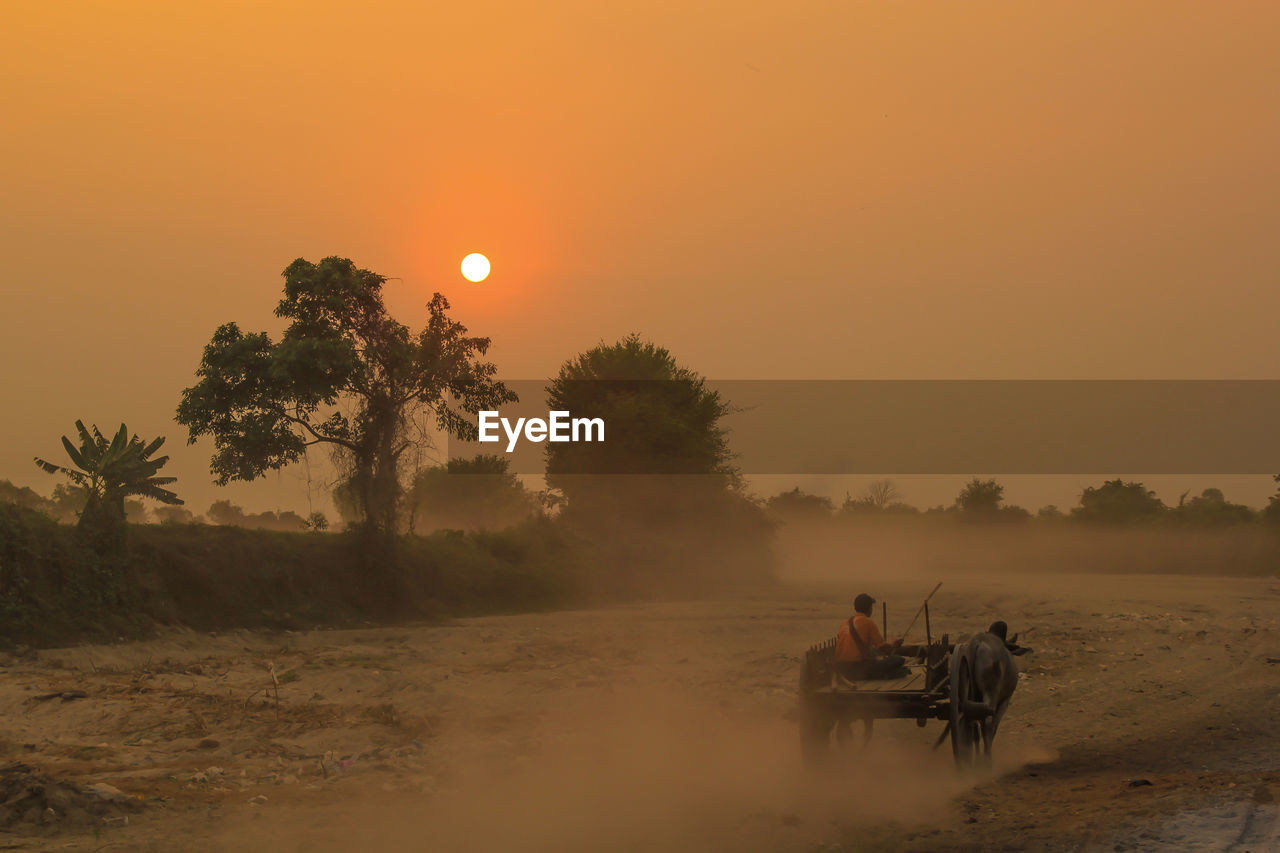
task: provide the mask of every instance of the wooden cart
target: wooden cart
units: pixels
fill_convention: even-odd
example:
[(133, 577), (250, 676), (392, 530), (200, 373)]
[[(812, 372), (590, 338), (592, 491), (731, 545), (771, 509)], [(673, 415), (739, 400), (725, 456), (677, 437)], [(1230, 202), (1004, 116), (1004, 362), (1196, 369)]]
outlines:
[(974, 684), (966, 645), (952, 646), (945, 635), (940, 640), (927, 645), (923, 656), (907, 663), (908, 674), (898, 679), (848, 680), (837, 672), (834, 663), (835, 638), (812, 647), (805, 653), (799, 680), (799, 710), (801, 746), (806, 763), (820, 763), (828, 752), (833, 730), (840, 741), (852, 738), (852, 724), (861, 720), (863, 743), (871, 738), (875, 719), (913, 719), (922, 729), (932, 719), (946, 721), (946, 727), (933, 746), (938, 749), (949, 734), (957, 767), (965, 767), (977, 760), (989, 760), (989, 752), (983, 751), (983, 731), (990, 723), (990, 711)]

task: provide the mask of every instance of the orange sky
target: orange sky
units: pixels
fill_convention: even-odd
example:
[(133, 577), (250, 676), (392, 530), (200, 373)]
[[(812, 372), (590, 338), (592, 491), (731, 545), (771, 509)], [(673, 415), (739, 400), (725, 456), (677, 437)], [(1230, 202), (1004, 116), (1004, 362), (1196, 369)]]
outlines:
[[(669, 347), (688, 364), (715, 378), (1213, 378), (1277, 378), (1280, 250), (1280, 5), (1258, 2), (754, 3), (539, 3), (284, 3), (8, 3), (0, 38), (0, 247), (7, 309), (0, 318), (0, 383), (7, 405), (0, 431), (0, 476), (49, 491), (29, 457), (54, 454), (76, 417), (170, 436), (181, 491), (199, 511), (217, 495), (206, 475), (208, 448), (187, 449), (171, 414), (213, 329), (225, 320), (272, 330), (282, 268), (294, 258), (341, 254), (391, 277), (389, 303), (412, 326), (432, 289), (446, 292), (463, 322), (495, 339), (494, 355), (507, 376), (543, 376), (580, 349), (636, 330)], [(291, 475), (230, 494), (253, 509), (300, 506), (298, 482)], [(456, 262), (473, 249), (490, 254), (495, 275), (481, 287), (461, 281)], [(1245, 498), (1260, 502), (1272, 485), (1262, 480)]]

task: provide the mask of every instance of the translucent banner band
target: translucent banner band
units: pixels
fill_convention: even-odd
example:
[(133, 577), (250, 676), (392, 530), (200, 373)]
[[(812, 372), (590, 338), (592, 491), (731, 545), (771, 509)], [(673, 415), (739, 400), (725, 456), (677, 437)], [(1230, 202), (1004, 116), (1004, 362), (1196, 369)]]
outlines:
[(1272, 474), (1280, 472), (1280, 380), (1107, 380), (1103, 381), (943, 380), (883, 381), (845, 380), (730, 380), (705, 383), (727, 410), (717, 421), (706, 397), (684, 383), (663, 381), (586, 381), (569, 384), (555, 401), (548, 401), (548, 380), (507, 381), (521, 399), (488, 417), (488, 435), (498, 440), (477, 442), (449, 439), (449, 458), (489, 454), (508, 458), (512, 473), (544, 474), (550, 453), (558, 470), (579, 473), (700, 473), (707, 468), (707, 430), (718, 423), (732, 464), (744, 474), (844, 475), (855, 474), (1104, 474), (1121, 472), (1159, 474)]

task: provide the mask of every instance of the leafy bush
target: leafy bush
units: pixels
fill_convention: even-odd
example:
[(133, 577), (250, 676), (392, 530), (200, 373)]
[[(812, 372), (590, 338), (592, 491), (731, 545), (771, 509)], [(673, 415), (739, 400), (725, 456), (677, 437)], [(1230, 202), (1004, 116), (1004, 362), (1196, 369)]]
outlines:
[(0, 504), (0, 642), (39, 645), (144, 635), (158, 622), (209, 631), (243, 627), (294, 628), (546, 608), (578, 602), (582, 583), (558, 527), (544, 518), (506, 531), (473, 534), (445, 530), (429, 537), (401, 537), (372, 542), (361, 532), (322, 536), (211, 525), (173, 523), (132, 527), (125, 566), (82, 545), (72, 529), (43, 515), (11, 504)]
[(136, 606), (135, 589), (128, 575), (83, 546), (73, 529), (58, 524), (43, 514), (11, 504), (0, 504), (0, 643), (45, 644), (65, 640), (108, 637), (136, 633), (141, 622)]

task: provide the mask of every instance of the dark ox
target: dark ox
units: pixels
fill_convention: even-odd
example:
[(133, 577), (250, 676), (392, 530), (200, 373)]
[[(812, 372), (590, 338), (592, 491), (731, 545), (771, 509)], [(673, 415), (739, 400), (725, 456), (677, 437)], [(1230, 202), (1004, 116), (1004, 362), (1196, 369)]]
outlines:
[(990, 757), (992, 743), (1001, 721), (1007, 710), (1018, 681), (1018, 671), (1013, 656), (1024, 654), (1032, 650), (1016, 645), (1017, 634), (1011, 642), (1007, 638), (1007, 625), (1003, 622), (995, 622), (986, 632), (969, 639), (967, 646), (967, 656), (970, 664), (974, 686), (980, 697), (979, 704), (984, 717), (981, 727), (984, 755)]

